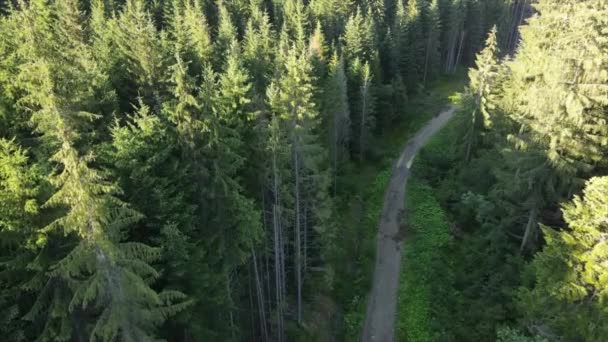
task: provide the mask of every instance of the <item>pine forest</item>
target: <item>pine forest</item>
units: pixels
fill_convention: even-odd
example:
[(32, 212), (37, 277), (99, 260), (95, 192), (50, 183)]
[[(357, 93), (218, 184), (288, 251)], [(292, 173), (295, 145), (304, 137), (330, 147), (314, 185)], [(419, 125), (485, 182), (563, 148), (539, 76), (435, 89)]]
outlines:
[(606, 341), (608, 337), (608, 0), (0, 0), (0, 340), (10, 342), (97, 341), (101, 342), (360, 341), (368, 342), (493, 341), (503, 342)]

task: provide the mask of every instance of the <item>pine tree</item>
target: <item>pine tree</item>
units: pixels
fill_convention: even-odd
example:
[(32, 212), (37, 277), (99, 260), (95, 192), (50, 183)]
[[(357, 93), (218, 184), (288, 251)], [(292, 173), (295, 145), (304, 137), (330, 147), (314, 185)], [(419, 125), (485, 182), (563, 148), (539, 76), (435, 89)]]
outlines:
[[(142, 217), (116, 197), (121, 190), (108, 180), (104, 172), (90, 166), (94, 159), (94, 154), (86, 144), (89, 140), (82, 134), (90, 121), (96, 117), (90, 110), (98, 109), (106, 98), (103, 94), (107, 78), (96, 67), (84, 42), (76, 1), (64, 1), (51, 8), (54, 16), (46, 16), (47, 12), (38, 12), (44, 5), (36, 2), (22, 9), (26, 20), (34, 20), (40, 25), (28, 25), (33, 34), (47, 33), (49, 42), (56, 42), (43, 52), (35, 53), (28, 41), (23, 44), (23, 64), (17, 81), (24, 94), (19, 103), (33, 109), (32, 118), (37, 130), (53, 146), (50, 161), (59, 168), (50, 175), (51, 184), (57, 189), (44, 206), (66, 208), (52, 222), (38, 232), (42, 235), (52, 236), (53, 232), (60, 231), (75, 238), (68, 253), (48, 271), (48, 278), (37, 285), (39, 295), (25, 318), (29, 320), (46, 322), (39, 336), (41, 340), (66, 340), (73, 336), (97, 338), (104, 340), (119, 338), (125, 340), (139, 340), (154, 337), (154, 329), (170, 315), (182, 310), (188, 303), (170, 304), (175, 300), (183, 300), (184, 294), (172, 291), (158, 293), (150, 288), (150, 282), (158, 277), (158, 273), (148, 263), (158, 258), (158, 250), (136, 242), (121, 243), (121, 238), (131, 225)], [(49, 31), (42, 26), (45, 19)]]
[(284, 5), (284, 15), (283, 28), (288, 34), (291, 39), (298, 44), (298, 48), (303, 48), (306, 46), (308, 33), (311, 28), (308, 7), (304, 6), (303, 0), (285, 0)]
[(337, 42), (344, 31), (346, 21), (349, 17), (351, 10), (354, 6), (353, 0), (311, 0), (309, 6), (314, 17), (321, 22), (322, 26), (324, 29), (328, 42), (332, 44)]
[(320, 22), (317, 22), (316, 28), (310, 37), (308, 47), (309, 51), (312, 61), (314, 73), (316, 76), (316, 81), (319, 81), (325, 78), (326, 74), (327, 55), (328, 51), (325, 40), (322, 27)]
[[(531, 18), (528, 25), (522, 29), (523, 44), (514, 61), (509, 65), (510, 75), (506, 85), (504, 97), (511, 108), (511, 118), (520, 128), (509, 137), (517, 148), (530, 154), (543, 155), (536, 168), (545, 168), (550, 170), (547, 177), (557, 179), (564, 185), (556, 191), (553, 187), (550, 192), (555, 192), (555, 197), (544, 197), (548, 202), (564, 196), (580, 186), (580, 179), (589, 174), (602, 163), (606, 142), (600, 137), (607, 136), (603, 117), (605, 102), (606, 76), (602, 74), (600, 64), (585, 61), (606, 61), (605, 47), (591, 42), (581, 47), (580, 40), (592, 42), (607, 35), (593, 19), (601, 16), (606, 10), (597, 1), (584, 5), (575, 2), (559, 5), (553, 1), (542, 1), (536, 6), (543, 15)], [(526, 245), (529, 233), (527, 228), (522, 248)], [(565, 24), (564, 12), (572, 15)], [(540, 180), (539, 184), (548, 184), (547, 180)], [(561, 47), (556, 52), (555, 46)]]
[(27, 265), (32, 263), (35, 257), (42, 254), (41, 250), (44, 244), (44, 239), (37, 234), (35, 227), (38, 223), (36, 217), (40, 211), (39, 201), (43, 180), (41, 169), (36, 165), (31, 165), (27, 151), (21, 148), (13, 141), (0, 139), (0, 204), (0, 238), (2, 249), (0, 257), (3, 261), (0, 267), (0, 312), (0, 328), (4, 334), (3, 338), (8, 341), (26, 341), (26, 336), (31, 333), (31, 329), (27, 329), (24, 321), (20, 320), (24, 313), (20, 307), (23, 307), (22, 303), (31, 301), (31, 294), (23, 290), (27, 285), (28, 280), (33, 277), (44, 278), (43, 273), (35, 269), (26, 269)]
[(454, 73), (460, 62), (465, 35), (464, 24), (464, 0), (450, 0), (445, 3), (444, 16), (445, 27), (443, 44), (444, 50), (443, 54), (445, 62), (444, 66), (446, 73)]
[(485, 31), (487, 33), (486, 24), (487, 19), (484, 5), (484, 1), (476, 0), (468, 0), (465, 5), (465, 11), (464, 26), (466, 30), (466, 34), (462, 54), (462, 59), (463, 63), (469, 65), (473, 63), (475, 58), (475, 54), (483, 48)]
[(265, 91), (273, 71), (274, 57), (274, 53), (273, 43), (276, 35), (272, 28), (267, 14), (258, 9), (252, 11), (252, 16), (249, 21), (246, 28), (242, 45), (244, 63), (251, 76), (253, 86), (258, 97), (265, 96)]
[(406, 62), (407, 46), (407, 23), (408, 23), (404, 6), (402, 1), (398, 0), (395, 7), (394, 19), (391, 31), (390, 32), (390, 62), (391, 66), (390, 70), (393, 75), (400, 74), (403, 78), (407, 66), (404, 63)]
[(363, 15), (360, 9), (357, 10), (348, 20), (345, 27), (345, 32), (343, 38), (344, 50), (344, 56), (347, 62), (352, 65), (356, 59), (362, 61), (371, 61), (373, 58), (373, 53), (375, 45), (375, 40), (373, 22), (371, 18), (368, 18)]
[(218, 4), (218, 21), (217, 35), (213, 44), (214, 48), (213, 62), (214, 70), (218, 71), (221, 70), (225, 63), (225, 56), (229, 50), (233, 41), (237, 39), (237, 30), (233, 22), (231, 14), (221, 0)]
[[(297, 306), (297, 322), (302, 323), (302, 293), (305, 276), (304, 250), (308, 247), (302, 242), (308, 240), (307, 236), (313, 229), (318, 232), (323, 232), (325, 221), (328, 217), (327, 196), (328, 178), (325, 173), (326, 156), (322, 148), (318, 143), (316, 133), (319, 123), (318, 112), (311, 101), (313, 94), (311, 79), (312, 68), (305, 51), (299, 51), (295, 46), (290, 49), (287, 57), (284, 72), (278, 82), (271, 86), (269, 92), (269, 101), (273, 111), (276, 116), (273, 123), (275, 127), (273, 131), (284, 129), (286, 141), (291, 151), (288, 179), (293, 183), (285, 188), (287, 196), (280, 195), (284, 198), (282, 206), (288, 206), (289, 210), (293, 212), (294, 220), (291, 224), (294, 236), (294, 265)], [(275, 171), (274, 180), (279, 180)], [(281, 194), (275, 193), (275, 204), (276, 198)], [(275, 209), (275, 220), (278, 220)], [(276, 165), (273, 169), (278, 172)], [(279, 188), (274, 186), (275, 191)]]
[(328, 143), (333, 171), (334, 185), (334, 195), (337, 190), (337, 181), (339, 170), (339, 164), (348, 159), (348, 152), (349, 140), (351, 135), (350, 128), (350, 115), (348, 103), (348, 95), (346, 74), (343, 58), (334, 53), (330, 66), (329, 76), (325, 83), (322, 111), (323, 115), (324, 125), (328, 131)]
[(428, 15), (428, 27), (425, 33), (426, 38), (425, 57), (423, 77), (423, 85), (427, 84), (429, 80), (433, 80), (439, 75), (441, 54), (440, 51), (440, 41), (441, 27), (439, 7), (439, 0), (434, 0), (429, 4)]
[(139, 97), (158, 114), (162, 109), (163, 85), (164, 81), (162, 72), (166, 65), (165, 56), (154, 23), (150, 14), (146, 9), (145, 0), (127, 0), (117, 20), (115, 31), (112, 36), (115, 46), (119, 67), (115, 72), (119, 72), (122, 77), (115, 83), (120, 90), (121, 109), (126, 112), (130, 110), (133, 103), (136, 103)]
[(425, 66), (427, 39), (425, 39), (425, 27), (424, 27), (426, 11), (426, 0), (413, 0), (407, 2), (406, 15), (406, 26), (405, 51), (403, 55), (402, 69), (404, 73), (404, 79), (408, 90), (412, 91), (416, 90), (420, 81), (422, 80)]
[(570, 340), (600, 340), (608, 331), (608, 326), (605, 322), (607, 314), (603, 304), (608, 294), (606, 282), (608, 274), (604, 265), (608, 252), (605, 245), (606, 235), (606, 219), (608, 215), (608, 177), (596, 177), (587, 182), (583, 196), (575, 196), (574, 200), (563, 207), (563, 214), (569, 229), (557, 230), (543, 226), (543, 232), (548, 245), (535, 258), (530, 268), (535, 277), (533, 287), (520, 289), (519, 304), (525, 315), (526, 324), (536, 333), (549, 339), (562, 338)]
[(465, 160), (470, 161), (475, 149), (481, 142), (481, 131), (490, 129), (492, 124), (490, 111), (494, 108), (496, 90), (494, 89), (499, 67), (497, 42), (496, 38), (496, 26), (491, 31), (486, 42), (486, 48), (478, 54), (476, 60), (476, 68), (469, 71), (470, 86), (466, 89), (464, 104), (467, 111), (471, 111), (471, 115), (466, 135)]
[(174, 45), (173, 54), (179, 54), (181, 58), (188, 62), (188, 66), (191, 71), (189, 73), (195, 75), (200, 75), (204, 67), (211, 62), (211, 58), (213, 54), (213, 48), (207, 22), (200, 0), (185, 0), (181, 6), (181, 0), (174, 2), (174, 8), (172, 12), (171, 25), (170, 32), (172, 41)]
[(370, 66), (367, 62), (361, 67), (360, 74), (361, 79), (360, 82), (360, 110), (359, 123), (358, 146), (359, 157), (362, 162), (365, 158), (366, 153), (369, 147), (369, 141), (370, 131), (374, 124), (374, 119), (373, 115), (374, 107), (374, 98), (371, 92), (372, 78)]

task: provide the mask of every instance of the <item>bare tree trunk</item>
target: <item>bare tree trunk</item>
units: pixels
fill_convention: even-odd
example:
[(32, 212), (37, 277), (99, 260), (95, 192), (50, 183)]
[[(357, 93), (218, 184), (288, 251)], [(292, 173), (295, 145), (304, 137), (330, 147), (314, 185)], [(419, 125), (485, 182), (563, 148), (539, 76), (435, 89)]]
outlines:
[(453, 66), (452, 72), (454, 72), (456, 71), (456, 67), (460, 64), (462, 55), (462, 52), (464, 40), (466, 33), (466, 31), (462, 31), (461, 34), (459, 43), (457, 56), (455, 62)]
[(425, 62), (423, 77), (423, 85), (426, 86), (426, 82), (427, 78), (429, 63), (431, 48), (433, 32), (429, 32), (429, 36), (428, 38), (426, 51)]
[(534, 208), (530, 211), (529, 216), (529, 218), (527, 223), (525, 232), (520, 248), (520, 253), (523, 253), (524, 249), (526, 248), (533, 231), (536, 227), (536, 222), (537, 210), (538, 209)]
[(295, 194), (296, 206), (295, 229), (295, 265), (296, 277), (297, 299), (297, 320), (300, 325), (302, 322), (302, 286), (301, 263), (301, 209), (300, 186), (300, 166), (299, 164), (298, 141), (297, 136), (294, 139), (294, 145), (293, 149), (295, 180)]
[[(231, 305), (232, 307), (233, 299), (232, 301), (231, 282), (230, 275), (227, 271), (225, 275), (226, 277), (226, 289), (228, 298)], [(231, 306), (229, 313), (231, 336), (234, 341), (236, 339), (235, 332), (236, 331), (235, 327), (233, 309)]]
[(469, 162), (471, 158), (472, 148), (475, 131), (476, 119), (477, 113), (476, 115), (477, 110), (476, 108), (473, 112), (471, 121), (471, 128), (469, 132), (469, 136), (467, 140), (467, 145), (465, 157), (465, 162)]
[(277, 336), (279, 342), (283, 341), (284, 328), (283, 325), (283, 284), (282, 270), (284, 270), (284, 265), (282, 261), (282, 246), (281, 239), (280, 212), (279, 207), (280, 203), (279, 192), (277, 158), (276, 151), (273, 151), (273, 192), (274, 197), (273, 212), (274, 251), (275, 277), (276, 306), (277, 316)]
[(334, 111), (334, 118), (333, 123), (334, 127), (333, 146), (334, 144), (333, 159), (333, 167), (334, 189), (334, 197), (336, 197), (337, 191), (337, 173), (338, 149), (339, 143), (338, 128), (339, 122), (338, 113)]
[(456, 42), (458, 34), (458, 31), (454, 31), (450, 33), (450, 38), (448, 42), (448, 50), (446, 56), (446, 60), (445, 69), (446, 73), (451, 73), (453, 61), (454, 61), (454, 54), (456, 47)]
[(255, 311), (253, 297), (254, 297), (253, 292), (253, 287), (252, 282), (256, 281), (254, 280), (251, 274), (251, 267), (248, 267), (248, 289), (249, 287), (248, 296), (249, 301), (250, 309), (249, 307), (250, 326), (251, 328), (250, 335), (253, 339), (257, 338), (256, 332), (257, 333), (256, 321), (255, 316)]
[(269, 341), (267, 329), (266, 312), (264, 297), (257, 265), (257, 258), (254, 247), (251, 247), (251, 251), (253, 260), (254, 275), (255, 281), (255, 286), (257, 294), (259, 315), (261, 331), (263, 339), (263, 341)]
[(361, 116), (360, 129), (359, 144), (360, 152), (359, 150), (360, 156), (360, 161), (363, 162), (365, 155), (364, 151), (366, 122), (367, 118), (366, 116), (368, 111), (367, 104), (369, 88), (369, 75), (367, 72), (364, 76), (363, 84), (361, 89), (362, 101)]
[[(270, 302), (271, 290), (270, 281), (271, 277), (270, 276), (269, 263), (270, 265), (269, 256), (268, 238), (270, 235), (265, 233), (264, 245), (265, 243), (264, 250), (264, 256), (263, 261), (264, 259), (263, 271), (265, 271), (265, 276), (266, 292), (269, 297), (269, 304)], [(265, 232), (269, 232), (267, 219), (266, 200), (266, 196), (262, 192), (263, 208), (263, 217)]]
[(304, 207), (304, 211), (303, 220), (304, 218), (303, 231), (303, 245), (304, 243), (303, 250), (303, 273), (305, 277), (307, 271), (308, 243), (308, 211), (307, 206)]
[(523, 22), (527, 0), (519, 0), (514, 6), (512, 21), (512, 27), (509, 28), (508, 44), (507, 48), (511, 51), (514, 51), (516, 46), (519, 29), (519, 27)]

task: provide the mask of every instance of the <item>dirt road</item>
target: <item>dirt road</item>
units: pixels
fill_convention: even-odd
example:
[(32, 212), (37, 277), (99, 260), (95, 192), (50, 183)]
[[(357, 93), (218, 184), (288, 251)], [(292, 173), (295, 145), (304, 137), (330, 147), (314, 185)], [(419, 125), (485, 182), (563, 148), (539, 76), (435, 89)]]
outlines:
[(417, 152), (454, 114), (456, 108), (452, 106), (442, 112), (427, 123), (407, 144), (393, 168), (392, 176), (385, 194), (383, 210), (379, 225), (376, 259), (373, 281), (372, 290), (369, 296), (364, 327), (362, 335), (362, 342), (390, 342), (394, 340), (395, 320), (401, 259), (401, 243), (397, 237), (400, 221), (399, 213), (403, 211), (406, 185), (412, 164)]

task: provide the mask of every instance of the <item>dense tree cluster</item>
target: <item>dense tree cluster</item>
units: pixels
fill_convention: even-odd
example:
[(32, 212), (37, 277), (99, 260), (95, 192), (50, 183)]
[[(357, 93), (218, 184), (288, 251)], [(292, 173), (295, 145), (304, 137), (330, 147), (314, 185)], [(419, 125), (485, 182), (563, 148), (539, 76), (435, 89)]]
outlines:
[[(345, 165), (373, 156), (373, 135), (402, 117), (402, 104), (443, 73), (470, 62), (493, 24), (509, 23), (512, 5), (503, 1), (455, 0), (364, 1), (360, 0), (158, 0), (0, 0), (0, 243), (0, 328), (6, 341), (147, 341), (161, 339), (188, 341), (285, 340), (289, 324), (302, 324), (311, 282), (319, 271), (331, 280), (330, 249), (341, 240), (335, 235), (334, 199), (340, 192), (337, 181)], [(555, 142), (524, 134), (539, 127), (542, 104), (517, 101), (526, 129), (517, 137), (539, 150), (555, 146), (539, 173), (530, 165), (530, 177), (559, 180), (552, 165), (572, 174), (590, 173), (601, 154), (603, 144), (592, 125), (603, 118), (597, 115), (602, 92), (590, 85), (603, 77), (600, 45), (597, 59), (585, 61), (554, 53), (544, 66), (572, 79), (580, 88), (559, 84), (555, 74), (535, 88), (556, 87), (571, 100), (554, 118), (570, 117), (574, 139), (544, 130)], [(476, 104), (485, 103), (486, 89), (498, 78), (492, 73), (477, 76)], [(540, 199), (524, 208), (511, 209), (537, 218), (549, 200)], [(526, 69), (513, 65), (513, 81), (525, 82)], [(538, 231), (532, 228), (524, 248), (533, 245)], [(573, 37), (565, 43), (594, 38), (592, 27), (583, 38)], [(534, 46), (526, 47), (519, 60), (537, 53)], [(471, 155), (481, 133), (476, 122), (475, 138), (471, 138)], [(555, 102), (544, 96), (546, 106)], [(550, 190), (540, 186), (539, 195)]]
[(608, 157), (608, 42), (608, 6), (601, 0), (540, 0), (534, 4), (535, 13), (521, 29), (521, 42), (515, 54), (508, 57), (500, 48), (500, 32), (491, 31), (484, 50), (476, 57), (476, 68), (470, 71), (470, 84), (462, 99), (463, 114), (458, 130), (463, 141), (456, 168), (442, 170), (442, 176), (435, 180), (442, 200), (464, 234), (445, 252), (450, 256), (455, 276), (445, 306), (448, 318), (460, 317), (445, 330), (441, 340), (486, 340), (495, 338), (498, 326), (519, 324), (519, 330), (535, 337), (528, 338), (515, 329), (503, 328), (498, 335), (500, 341), (598, 341), (604, 339), (608, 330), (606, 298), (608, 283), (606, 272), (606, 240), (608, 225), (606, 173)]

